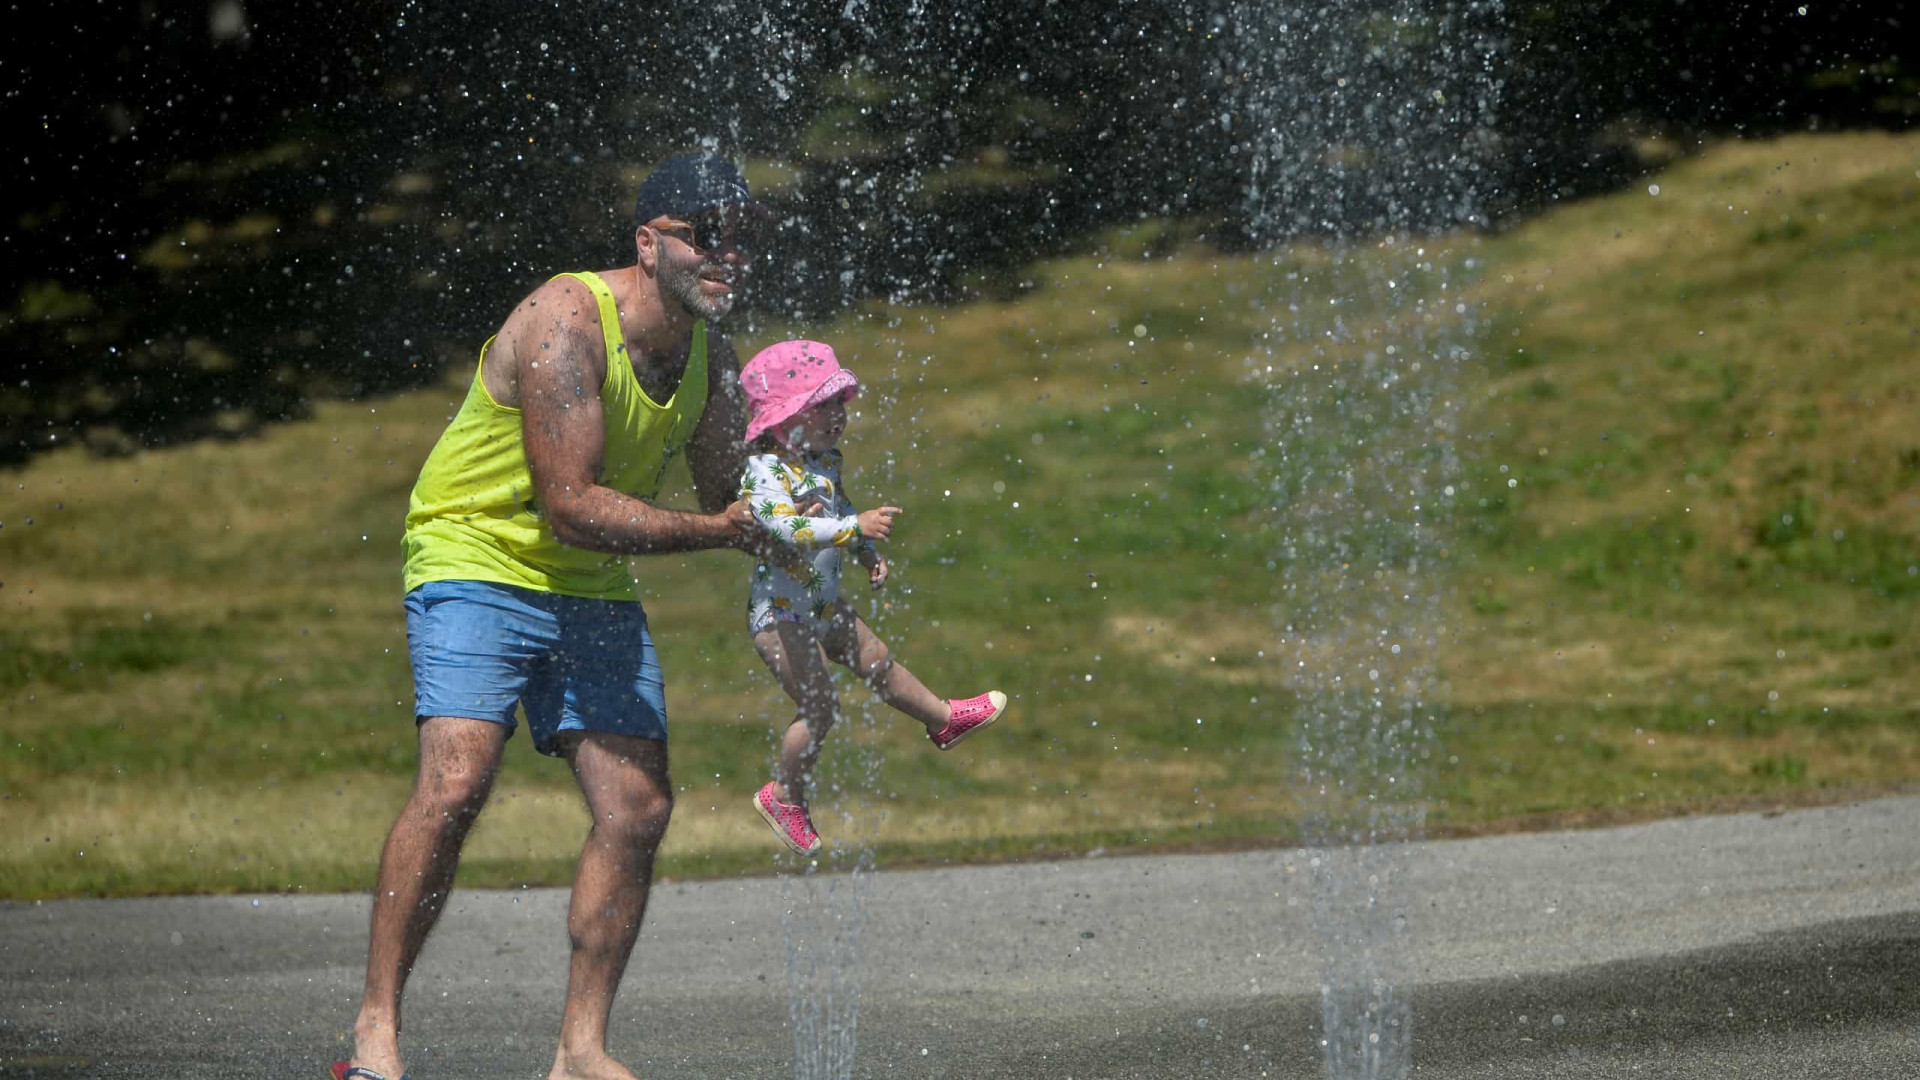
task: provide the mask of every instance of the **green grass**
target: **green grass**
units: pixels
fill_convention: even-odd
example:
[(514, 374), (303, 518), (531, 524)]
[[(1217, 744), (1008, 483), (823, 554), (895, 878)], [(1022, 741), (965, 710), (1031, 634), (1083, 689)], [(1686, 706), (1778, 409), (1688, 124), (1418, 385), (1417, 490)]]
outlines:
[[(1025, 294), (951, 309), (881, 307), (807, 334), (830, 340), (867, 383), (846, 448), (856, 499), (902, 505), (889, 590), (857, 600), (897, 654), (943, 694), (1000, 685), (1016, 697), (1008, 722), (951, 754), (933, 754), (907, 721), (872, 714), (863, 690), (843, 689), (856, 717), (828, 746), (828, 780), (850, 793), (820, 815), (824, 832), (893, 866), (1298, 841), (1312, 801), (1298, 788), (1296, 688), (1281, 665), (1281, 606), (1314, 584), (1280, 552), (1274, 501), (1322, 498), (1324, 468), (1350, 462), (1365, 483), (1391, 476), (1390, 458), (1352, 452), (1359, 439), (1392, 432), (1362, 387), (1308, 391), (1313, 362), (1340, 366), (1422, 331), (1407, 307), (1367, 301), (1413, 243), (1455, 290), (1477, 311), (1473, 355), (1453, 378), (1460, 492), (1448, 511), (1432, 731), (1415, 768), (1429, 834), (1454, 835), (1830, 800), (1905, 789), (1919, 772), (1920, 430), (1912, 312), (1920, 308), (1920, 137), (1849, 135), (1718, 146), (1614, 196), (1569, 206), (1500, 236), (1397, 239), (1398, 246), (1232, 258), (1190, 247), (1148, 258), (1137, 237), (1117, 236), (1110, 252), (1030, 267)], [(63, 451), (7, 476), (0, 518), (0, 896), (361, 889), (414, 767), (397, 549), (408, 487), (464, 388), (457, 381), (391, 400), (331, 405), (260, 438), (103, 460)], [(636, 561), (668, 676), (678, 805), (661, 866), (669, 877), (764, 872), (780, 864), (745, 800), (767, 770), (786, 707), (741, 632), (744, 567), (737, 555), (714, 553)], [(587, 821), (561, 765), (533, 754), (520, 736), (460, 873), (466, 884), (564, 883)], [(1381, 534), (1335, 518), (1337, 540), (1385, 558)], [(739, 335), (750, 352), (788, 329), (761, 326)]]

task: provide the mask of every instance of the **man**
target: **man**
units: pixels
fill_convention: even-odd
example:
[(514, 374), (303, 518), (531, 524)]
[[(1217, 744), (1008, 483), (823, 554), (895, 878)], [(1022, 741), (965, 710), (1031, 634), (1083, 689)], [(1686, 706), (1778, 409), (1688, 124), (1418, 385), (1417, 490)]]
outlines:
[[(609, 272), (556, 276), (524, 299), (484, 347), (466, 400), (431, 453), (413, 490), (404, 543), (407, 614), (420, 754), (416, 787), (385, 843), (373, 908), (368, 967), (351, 1060), (333, 1064), (334, 1080), (403, 1078), (400, 1002), (406, 979), (444, 906), (464, 840), (488, 797), (521, 704), (538, 751), (566, 759), (591, 810), (592, 826), (576, 869), (568, 921), (572, 952), (560, 1038), (550, 1078), (634, 1079), (605, 1049), (609, 1011), (641, 924), (655, 855), (672, 810), (661, 674), (636, 587), (623, 556), (755, 545), (751, 513), (735, 496), (743, 451), (744, 412), (734, 352), (706, 327), (727, 315), (750, 259), (745, 231), (757, 208), (737, 167), (711, 154), (686, 154), (663, 162), (641, 185), (636, 204), (635, 263)], [(671, 511), (653, 505), (666, 464), (684, 448), (703, 513)]]

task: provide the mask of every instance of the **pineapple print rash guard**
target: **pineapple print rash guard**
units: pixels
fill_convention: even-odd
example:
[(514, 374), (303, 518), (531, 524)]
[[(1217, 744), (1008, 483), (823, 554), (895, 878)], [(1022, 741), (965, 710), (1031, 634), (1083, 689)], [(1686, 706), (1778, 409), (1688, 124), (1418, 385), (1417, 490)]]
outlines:
[[(789, 563), (763, 562), (755, 566), (751, 584), (748, 619), (750, 632), (757, 633), (780, 620), (812, 624), (827, 617), (837, 599), (845, 550), (870, 551), (873, 544), (860, 536), (857, 511), (842, 491), (840, 480), (841, 454), (836, 448), (820, 454), (765, 453), (749, 456), (743, 473), (740, 494), (761, 526), (791, 545), (798, 552)], [(800, 514), (798, 507), (817, 500), (831, 516), (809, 517)]]

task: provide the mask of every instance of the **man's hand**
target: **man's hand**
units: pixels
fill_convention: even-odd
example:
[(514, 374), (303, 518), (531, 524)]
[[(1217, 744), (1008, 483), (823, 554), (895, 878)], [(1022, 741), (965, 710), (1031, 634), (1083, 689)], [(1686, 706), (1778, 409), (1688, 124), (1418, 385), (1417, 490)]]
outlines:
[[(725, 517), (734, 534), (728, 545), (749, 554), (764, 563), (785, 565), (805, 556), (801, 550), (780, 537), (778, 533), (762, 526), (745, 500), (738, 500), (728, 506), (721, 516)], [(815, 503), (810, 514), (817, 514), (819, 505)]]
[(884, 558), (876, 558), (876, 560), (868, 566), (870, 584), (873, 589), (880, 589), (889, 577), (890, 565)]
[(746, 499), (736, 499), (725, 508), (722, 512), (737, 534), (745, 534), (757, 526), (751, 506)]
[(737, 499), (726, 507), (719, 516), (725, 519), (730, 532), (726, 546), (761, 556), (765, 555), (779, 546), (779, 542), (771, 533), (760, 527), (747, 500)]
[(870, 540), (884, 541), (889, 538), (895, 516), (902, 512), (900, 508), (891, 506), (884, 506), (861, 512), (858, 516), (860, 535)]

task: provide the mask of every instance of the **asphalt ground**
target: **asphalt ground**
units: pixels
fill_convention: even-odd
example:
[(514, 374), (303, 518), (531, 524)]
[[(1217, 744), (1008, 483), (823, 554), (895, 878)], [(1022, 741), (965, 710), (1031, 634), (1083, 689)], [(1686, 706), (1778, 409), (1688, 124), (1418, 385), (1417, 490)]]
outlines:
[[(1920, 1077), (1920, 798), (1900, 798), (1785, 813), (1698, 817), (1625, 828), (1425, 843), (1379, 852), (1406, 922), (1390, 949), (1411, 1005), (1415, 1077), (1612, 1077), (1904, 1080)], [(1321, 941), (1309, 852), (1273, 850), (1228, 854), (1112, 858), (878, 874), (867, 900), (854, 1076), (918, 1078), (1321, 1078)], [(0, 1078), (321, 1077), (327, 1060), (343, 1051), (364, 968), (366, 896), (279, 896), (17, 903), (0, 907)], [(649, 1080), (794, 1077), (780, 881), (762, 878), (660, 885), (614, 1015), (613, 1049)], [(550, 1059), (565, 971), (564, 890), (457, 892), (412, 981), (405, 1016), (412, 1078), (539, 1078)]]

